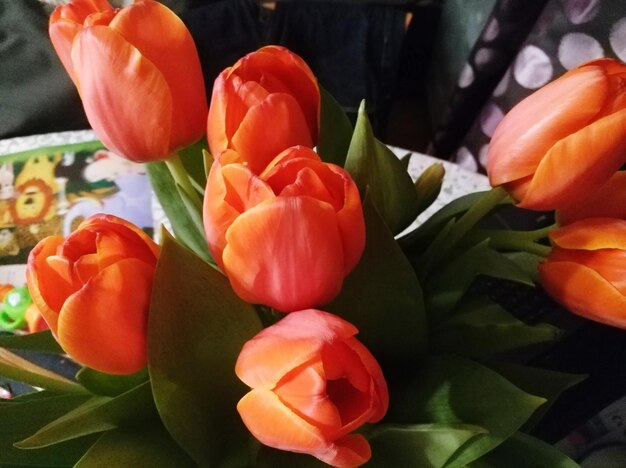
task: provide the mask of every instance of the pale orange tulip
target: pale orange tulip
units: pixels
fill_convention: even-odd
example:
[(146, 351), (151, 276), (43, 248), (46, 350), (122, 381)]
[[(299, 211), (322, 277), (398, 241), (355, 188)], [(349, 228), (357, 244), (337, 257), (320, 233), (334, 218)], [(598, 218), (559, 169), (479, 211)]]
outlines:
[(329, 313), (311, 309), (291, 313), (276, 324), (265, 329), (244, 345), (237, 361), (235, 370), (239, 378), (253, 389), (239, 401), (237, 408), (246, 426), (261, 443), (282, 450), (310, 454), (330, 465), (338, 467), (354, 467), (367, 462), (371, 456), (370, 445), (362, 435), (351, 433), (364, 424), (376, 422), (383, 418), (388, 408), (389, 396), (382, 370), (373, 356), (354, 336), (358, 331), (353, 325)]

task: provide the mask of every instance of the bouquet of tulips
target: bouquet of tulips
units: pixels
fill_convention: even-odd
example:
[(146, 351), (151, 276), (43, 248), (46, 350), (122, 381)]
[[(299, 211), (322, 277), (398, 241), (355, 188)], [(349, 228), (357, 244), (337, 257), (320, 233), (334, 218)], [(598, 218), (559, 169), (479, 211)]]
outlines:
[[(354, 126), (301, 58), (284, 48), (270, 45), (246, 56), (218, 76), (208, 105), (197, 52), (185, 25), (161, 3), (145, 0), (116, 11), (104, 0), (75, 0), (56, 9), (50, 19), (51, 40), (81, 96), (89, 121), (104, 145), (121, 156), (147, 164), (154, 190), (168, 217), (172, 232), (162, 229), (159, 244), (130, 222), (106, 214), (87, 218), (69, 237), (47, 237), (32, 250), (27, 264), (27, 288), (51, 331), (0, 338), (0, 375), (32, 385), (34, 391), (0, 403), (0, 462), (1, 466), (290, 467), (575, 467), (575, 463), (549, 445), (527, 434), (547, 407), (580, 377), (526, 366), (512, 358), (516, 350), (558, 339), (559, 331), (547, 324), (527, 325), (470, 286), (478, 274), (532, 286), (538, 283), (572, 312), (617, 326), (626, 326), (626, 180), (619, 170), (626, 161), (626, 65), (606, 59), (576, 68), (520, 103), (499, 125), (490, 148), (488, 172), (494, 189), (454, 200), (410, 233), (398, 236), (437, 196), (444, 176), (441, 164), (432, 165), (414, 182), (407, 173), (407, 164), (374, 137), (363, 106)], [(487, 228), (483, 221), (503, 206), (556, 212), (557, 224), (534, 232)], [(22, 350), (68, 355), (81, 366), (74, 379), (66, 379), (19, 356)]]

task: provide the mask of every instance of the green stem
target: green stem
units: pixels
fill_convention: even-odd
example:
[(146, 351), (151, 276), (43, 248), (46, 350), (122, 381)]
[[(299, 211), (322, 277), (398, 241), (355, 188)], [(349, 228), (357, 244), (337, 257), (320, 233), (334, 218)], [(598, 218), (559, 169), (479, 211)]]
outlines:
[(523, 235), (515, 235), (518, 234), (522, 234), (524, 233), (506, 231), (498, 232), (494, 231), (493, 234), (487, 236), (490, 242), (489, 244), (492, 248), (500, 250), (523, 251), (545, 257), (552, 251), (551, 247), (546, 245), (540, 244)]
[(463, 237), (486, 215), (495, 207), (508, 197), (507, 192), (501, 187), (497, 187), (492, 189), (466, 212), (461, 217), (453, 226), (447, 238), (441, 253), (441, 257), (450, 252)]
[(200, 212), (202, 208), (202, 202), (197, 192), (194, 188), (189, 175), (182, 162), (178, 153), (173, 153), (169, 158), (165, 160), (167, 166), (176, 183), (181, 187), (183, 191), (187, 194), (189, 199)]
[(513, 231), (501, 229), (487, 230), (475, 230), (468, 234), (464, 240), (470, 244), (474, 244), (488, 238), (490, 242), (490, 247), (501, 250), (522, 251), (532, 253), (544, 257), (548, 255), (552, 249), (548, 246), (537, 243), (540, 239), (545, 239), (548, 235), (557, 225), (554, 224), (543, 228), (531, 231)]

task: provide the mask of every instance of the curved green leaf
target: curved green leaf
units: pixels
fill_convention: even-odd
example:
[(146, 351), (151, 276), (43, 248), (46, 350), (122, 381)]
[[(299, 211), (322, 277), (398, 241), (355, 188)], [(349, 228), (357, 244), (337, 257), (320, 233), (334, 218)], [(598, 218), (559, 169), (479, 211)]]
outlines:
[(427, 345), (427, 326), (421, 288), (414, 271), (367, 195), (363, 203), (366, 226), (366, 243), (365, 250), (359, 263), (352, 273), (348, 276), (338, 297), (324, 308), (352, 322), (359, 330), (359, 338), (379, 360), (388, 361), (393, 365), (398, 359), (415, 359), (423, 354)]
[(21, 335), (8, 334), (6, 335), (0, 335), (0, 347), (9, 349), (22, 350), (54, 354), (63, 354), (65, 353), (49, 330)]
[(132, 424), (145, 424), (147, 420), (156, 415), (149, 383), (147, 382), (115, 398), (105, 397), (93, 397), (40, 429), (35, 434), (15, 444), (19, 448), (40, 448), (88, 435)]
[(475, 436), (487, 433), (486, 429), (479, 426), (460, 424), (436, 424), (396, 425), (383, 425), (375, 427), (370, 438), (372, 453), (372, 459), (364, 466), (371, 468), (404, 467), (437, 468), (443, 467), (453, 453)]
[(352, 124), (344, 111), (339, 104), (330, 93), (321, 86), (319, 86), (321, 98), (320, 123), (320, 132), (317, 147), (318, 152), (323, 161), (336, 164), (337, 165), (343, 167), (346, 159), (352, 136), (353, 130)]
[(146, 427), (119, 429), (109, 431), (102, 435), (77, 463), (74, 468), (128, 467), (171, 468), (171, 467), (184, 468), (197, 466), (173, 440), (160, 424), (154, 424)]
[(523, 433), (517, 433), (507, 440), (494, 450), (469, 465), (470, 468), (558, 468), (580, 468), (580, 466), (564, 454), (554, 447), (544, 442)]
[(52, 395), (46, 392), (31, 393), (27, 398), (21, 397), (12, 401), (0, 401), (0, 466), (72, 466), (85, 452), (94, 441), (93, 437), (87, 437), (36, 450), (22, 450), (14, 447), (14, 443), (28, 437), (47, 424), (69, 412), (86, 401), (88, 395)]
[(148, 328), (148, 353), (149, 369), (155, 401), (163, 423), (177, 443), (201, 466), (214, 466), (226, 457), (241, 456), (249, 436), (236, 411), (236, 403), (246, 392), (246, 386), (238, 380), (234, 372), (235, 363), (243, 344), (261, 330), (261, 323), (254, 308), (237, 297), (224, 276), (166, 234), (164, 240), (155, 276)]
[(147, 368), (130, 375), (114, 375), (101, 372), (88, 368), (83, 368), (77, 373), (76, 377), (78, 382), (91, 392), (97, 395), (108, 396), (114, 397), (128, 391), (149, 379)]
[(390, 230), (395, 234), (400, 232), (414, 221), (418, 214), (419, 204), (417, 192), (413, 182), (404, 165), (388, 147), (375, 138), (365, 110), (364, 102), (359, 109), (358, 117), (346, 160), (345, 167), (350, 173), (358, 186), (363, 198), (367, 191), (378, 211)]

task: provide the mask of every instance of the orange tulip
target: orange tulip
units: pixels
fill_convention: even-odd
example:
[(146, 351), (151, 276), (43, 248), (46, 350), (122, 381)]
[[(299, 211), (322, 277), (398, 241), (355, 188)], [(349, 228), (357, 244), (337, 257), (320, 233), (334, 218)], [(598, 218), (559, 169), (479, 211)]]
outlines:
[(50, 18), (49, 33), (59, 57), (79, 90), (88, 120), (98, 136), (109, 149), (133, 161), (148, 161), (167, 158), (171, 153), (196, 141), (205, 133), (207, 109), (205, 88), (199, 59), (192, 37), (182, 22), (175, 14), (160, 3), (148, 0), (140, 1), (116, 11), (104, 0), (74, 0), (68, 4), (57, 7)]
[(626, 161), (626, 65), (610, 59), (602, 59), (587, 63), (570, 71), (523, 100), (508, 113), (498, 126), (489, 147), (487, 170), (492, 186), (503, 185), (519, 203), (520, 207), (539, 210), (548, 210), (566, 208), (583, 200), (604, 184)]
[(539, 265), (539, 269), (542, 285), (551, 296), (574, 313), (593, 320), (626, 329), (626, 220), (610, 218), (589, 218), (571, 224), (552, 232), (550, 236), (555, 247), (544, 263)]
[(318, 310), (311, 309), (291, 313), (276, 324), (264, 330), (244, 345), (235, 367), (236, 375), (252, 389), (239, 402), (237, 408), (247, 428), (263, 444), (283, 450), (310, 454), (330, 465), (340, 467), (353, 467), (367, 462), (371, 455), (369, 443), (361, 434), (349, 434), (366, 422), (376, 422), (382, 419), (387, 410), (389, 400), (387, 386), (380, 367), (373, 356), (354, 336), (358, 331), (354, 326), (334, 315)]
[(317, 143), (319, 120), (320, 95), (316, 79), (307, 65), (302, 59), (285, 48), (277, 46), (267, 46), (242, 58), (233, 66), (225, 70), (219, 75), (214, 84), (207, 126), (207, 137), (212, 153), (216, 155), (228, 149), (233, 149), (239, 154), (241, 163), (247, 163), (254, 173), (259, 173), (279, 153), (289, 147), (297, 145), (312, 147)]
[(33, 333), (50, 329), (47, 323), (37, 307), (33, 302), (28, 307), (25, 312), (25, 317), (28, 327), (29, 333)]
[(558, 211), (556, 214), (558, 223), (562, 226), (582, 219), (594, 217), (606, 217), (622, 219), (626, 219), (626, 171), (618, 171), (601, 188), (594, 193), (589, 195), (587, 199), (579, 203)]
[(247, 302), (265, 304), (284, 312), (322, 305), (331, 301), (340, 291), (344, 278), (358, 263), (365, 245), (365, 230), (361, 203), (357, 187), (347, 172), (340, 167), (322, 162), (317, 154), (309, 148), (299, 146), (285, 150), (270, 163), (264, 172), (257, 176), (246, 165), (232, 162), (239, 160), (239, 155), (231, 150), (224, 152), (214, 163), (209, 174), (204, 202), (204, 226), (211, 252), (218, 264), (227, 275), (235, 292)]
[(27, 267), (27, 281), (31, 296), (63, 349), (78, 362), (98, 370), (113, 374), (130, 374), (146, 366), (146, 330), (152, 283), (159, 247), (140, 229), (124, 220), (110, 215), (94, 215), (86, 220), (65, 239), (58, 236), (47, 237), (38, 243), (30, 254)]

